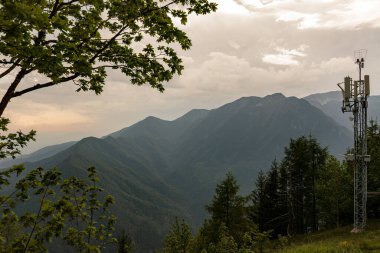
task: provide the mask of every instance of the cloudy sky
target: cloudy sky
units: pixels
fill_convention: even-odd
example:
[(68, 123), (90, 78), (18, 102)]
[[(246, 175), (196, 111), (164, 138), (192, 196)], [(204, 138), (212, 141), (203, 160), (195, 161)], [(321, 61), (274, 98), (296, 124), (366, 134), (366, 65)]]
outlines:
[(346, 75), (357, 76), (353, 53), (359, 49), (367, 49), (365, 72), (371, 75), (372, 94), (380, 94), (380, 84), (376, 86), (380, 75), (380, 1), (376, 0), (217, 0), (219, 7), (218, 12), (207, 16), (192, 17), (185, 30), (192, 39), (194, 45), (190, 51), (180, 52), (185, 64), (185, 72), (166, 85), (166, 91), (162, 94), (148, 87), (135, 87), (129, 84), (127, 79), (118, 73), (110, 73), (104, 93), (99, 96), (89, 93), (76, 93), (74, 85), (64, 85), (35, 92), (13, 100), (5, 113), (12, 119), (12, 129), (34, 129), (38, 131), (37, 142), (31, 144), (25, 152), (29, 152), (45, 146), (90, 136), (100, 137), (130, 125), (150, 115), (169, 120), (176, 118), (194, 108), (215, 108), (243, 96), (263, 96), (277, 92), (290, 96), (302, 97), (310, 94), (337, 90), (336, 83), (341, 82)]

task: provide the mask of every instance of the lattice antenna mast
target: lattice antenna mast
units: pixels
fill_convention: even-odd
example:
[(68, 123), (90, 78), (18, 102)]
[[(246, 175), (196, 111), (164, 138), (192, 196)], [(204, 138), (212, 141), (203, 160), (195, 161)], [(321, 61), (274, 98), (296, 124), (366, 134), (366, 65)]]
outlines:
[[(370, 94), (370, 88), (369, 75), (364, 75), (364, 81), (362, 78), (362, 72), (367, 51), (365, 50), (360, 50), (355, 52), (355, 57), (359, 72), (359, 80), (354, 81), (348, 76), (344, 78), (344, 82), (338, 84), (343, 94), (343, 99), (342, 112), (353, 112), (354, 130), (354, 146), (353, 153), (347, 154), (346, 159), (352, 163), (354, 168), (354, 225), (352, 232), (356, 233), (365, 230), (366, 224), (367, 182), (367, 170), (370, 157), (367, 152), (367, 118), (368, 98)], [(344, 89), (339, 85), (344, 83)]]

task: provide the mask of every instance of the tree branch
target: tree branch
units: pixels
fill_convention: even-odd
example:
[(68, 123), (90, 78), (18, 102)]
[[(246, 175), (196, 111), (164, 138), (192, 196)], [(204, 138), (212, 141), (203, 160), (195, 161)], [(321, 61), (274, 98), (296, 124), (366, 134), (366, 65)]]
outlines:
[(68, 2), (63, 2), (58, 6), (61, 7), (66, 5), (70, 5), (76, 2), (79, 2), (79, 0), (72, 0)]
[(41, 84), (37, 84), (31, 87), (15, 92), (14, 93), (12, 97), (12, 98), (17, 97), (29, 92), (40, 89), (48, 87), (61, 83), (67, 82), (73, 80), (79, 76), (79, 74), (77, 73), (68, 77), (60, 78), (57, 82), (53, 82), (53, 81)]
[(50, 19), (57, 13), (59, 6), (59, 0), (55, 0), (55, 2), (52, 10), (50, 14), (49, 15), (49, 19)]
[(8, 74), (18, 66), (20, 66), (17, 64), (21, 62), (21, 59), (18, 59), (17, 61), (13, 63), (13, 65), (9, 67), (9, 68), (0, 74), (0, 79), (7, 75)]
[(22, 68), (16, 76), (14, 80), (8, 88), (6, 92), (3, 96), (0, 103), (0, 117), (1, 117), (5, 109), (13, 96), (16, 89), (19, 84), (24, 77), (24, 76), (28, 74), (28, 70)]
[(6, 197), (5, 198), (0, 204), (0, 207), (2, 207), (8, 200), (12, 198), (14, 194), (15, 194), (20, 190), (17, 189), (15, 190), (10, 194)]
[(46, 187), (44, 191), (44, 192), (43, 196), (41, 200), (41, 204), (40, 204), (36, 219), (33, 225), (32, 229), (30, 233), (26, 244), (23, 251), (24, 253), (27, 252), (28, 247), (31, 239), (33, 235), (35, 229), (39, 221), (37, 220), (41, 217), (40, 216), (42, 209), (47, 193), (49, 187)]

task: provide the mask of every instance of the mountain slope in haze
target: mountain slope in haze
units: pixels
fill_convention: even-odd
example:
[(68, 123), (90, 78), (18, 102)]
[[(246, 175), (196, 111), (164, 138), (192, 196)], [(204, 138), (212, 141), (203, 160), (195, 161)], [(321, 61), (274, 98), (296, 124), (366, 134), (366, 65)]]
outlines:
[[(353, 131), (353, 123), (350, 119), (350, 116), (352, 116), (352, 113), (343, 113), (341, 109), (342, 105), (342, 95), (341, 91), (333, 91), (331, 92), (315, 94), (305, 97), (304, 99), (314, 106), (318, 108), (333, 119), (339, 124)], [(372, 119), (380, 122), (380, 95), (373, 95), (368, 98), (368, 119)]]
[(111, 134), (101, 139), (91, 137), (86, 138), (53, 156), (34, 163), (28, 166), (42, 166), (46, 168), (57, 166), (63, 170), (65, 175), (85, 176), (85, 169), (90, 166), (95, 166), (98, 170), (103, 188), (116, 197), (118, 203), (115, 207), (115, 212), (119, 218), (118, 226), (128, 230), (136, 242), (138, 252), (151, 252), (160, 247), (163, 237), (175, 216), (184, 218), (194, 225), (199, 225), (206, 216), (204, 206), (211, 201), (216, 184), (230, 171), (236, 176), (244, 194), (250, 192), (254, 186), (254, 182), (259, 171), (268, 169), (272, 161), (283, 157), (284, 148), (288, 145), (290, 138), (296, 138), (303, 135), (316, 137), (322, 146), (328, 146), (332, 154), (342, 154), (351, 144), (351, 132), (343, 127), (305, 100), (292, 97), (286, 97), (281, 94), (274, 94), (266, 97), (245, 97), (212, 110), (193, 110), (178, 119), (171, 121), (162, 120), (154, 117), (149, 117), (129, 127)]
[(205, 213), (203, 206), (210, 201), (216, 184), (222, 179), (227, 171), (232, 171), (241, 186), (241, 191), (245, 194), (249, 193), (254, 187), (254, 182), (259, 170), (266, 170), (275, 158), (282, 159), (284, 148), (288, 145), (290, 138), (296, 138), (303, 135), (315, 137), (324, 146), (328, 146), (330, 151), (335, 155), (342, 154), (351, 144), (351, 135), (349, 131), (339, 125), (321, 111), (310, 105), (307, 101), (293, 97), (286, 97), (281, 94), (274, 94), (263, 98), (253, 97), (243, 98), (209, 112), (205, 119), (187, 132), (177, 149), (178, 150), (171, 174), (167, 178), (168, 182), (176, 187), (187, 197), (197, 223), (201, 223)]
[(70, 147), (76, 143), (76, 141), (70, 141), (72, 142), (68, 142), (49, 146), (47, 146), (29, 154), (23, 155), (20, 156), (15, 159), (8, 159), (0, 160), (0, 168), (5, 168), (13, 166), (11, 165), (19, 164), (27, 162), (35, 162), (52, 156)]
[[(48, 168), (55, 166), (59, 167), (63, 172), (64, 176), (76, 176), (81, 178), (86, 177), (86, 167), (95, 166), (99, 176), (101, 185), (107, 194), (111, 194), (116, 198), (117, 202), (113, 209), (114, 214), (118, 217), (117, 225), (119, 229), (126, 229), (138, 244), (137, 252), (149, 252), (160, 247), (162, 238), (169, 228), (173, 217), (179, 217), (188, 218), (187, 211), (181, 208), (184, 198), (174, 189), (162, 180), (161, 176), (154, 170), (161, 164), (160, 157), (155, 157), (154, 153), (150, 152), (148, 156), (142, 154), (141, 147), (137, 147), (133, 142), (126, 141), (122, 138), (118, 139), (110, 137), (103, 139), (90, 137), (82, 140), (66, 150), (47, 159), (31, 164), (26, 165), (31, 168), (41, 166)], [(152, 143), (145, 143), (145, 147), (151, 145), (149, 151), (155, 150), (154, 141), (148, 140)]]
[(187, 130), (196, 125), (206, 117), (208, 116), (209, 110), (201, 109), (193, 109), (184, 115), (172, 121), (163, 120), (152, 116), (148, 117), (141, 121), (131, 126), (110, 134), (113, 138), (124, 137), (135, 137), (133, 138), (144, 136), (157, 137), (161, 137), (165, 138), (170, 141), (177, 142), (182, 134), (184, 134)]

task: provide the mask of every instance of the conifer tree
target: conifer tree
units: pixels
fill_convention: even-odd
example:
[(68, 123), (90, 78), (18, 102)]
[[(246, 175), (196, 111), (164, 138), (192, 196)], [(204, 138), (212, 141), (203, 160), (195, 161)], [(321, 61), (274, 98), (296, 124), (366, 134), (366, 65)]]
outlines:
[(263, 172), (261, 171), (260, 171), (256, 180), (255, 186), (255, 190), (251, 193), (250, 197), (251, 201), (252, 202), (250, 207), (249, 208), (249, 218), (256, 224), (257, 224), (260, 231), (264, 231), (266, 223), (265, 218), (265, 203), (267, 199), (266, 194), (266, 178)]
[[(377, 122), (371, 120), (368, 129), (368, 152), (371, 156), (371, 160), (368, 167), (368, 192), (380, 192), (380, 128)], [(380, 218), (380, 196), (376, 195), (368, 198), (367, 208), (368, 212), (368, 216), (371, 217)]]
[(303, 136), (297, 139), (291, 139), (289, 147), (285, 148), (285, 156), (281, 165), (286, 169), (287, 181), (288, 218), (289, 229), (291, 233), (301, 234), (310, 229), (317, 230), (318, 226), (316, 195), (316, 182), (318, 179), (319, 171), (325, 164), (328, 152), (326, 148), (320, 147), (316, 140), (311, 137), (307, 138)]
[(231, 173), (227, 173), (226, 177), (221, 183), (216, 186), (215, 194), (212, 201), (210, 205), (206, 206), (206, 210), (208, 211), (211, 216), (211, 220), (212, 226), (216, 228), (223, 224), (224, 224), (232, 237), (239, 243), (240, 238), (242, 238), (242, 234), (250, 228), (250, 223), (246, 216), (245, 207), (245, 198), (239, 195), (238, 194), (239, 190), (239, 186), (235, 178)]
[(184, 220), (179, 221), (178, 218), (176, 218), (169, 232), (166, 236), (164, 243), (164, 247), (162, 253), (188, 253), (190, 252), (191, 242), (193, 238), (190, 227), (188, 225)]
[(260, 232), (271, 231), (272, 238), (280, 234), (286, 234), (286, 216), (287, 212), (286, 203), (286, 192), (282, 194), (280, 182), (280, 168), (276, 160), (272, 164), (270, 170), (264, 175), (261, 170), (255, 183), (255, 190), (250, 194), (251, 204), (249, 208), (249, 216), (252, 221), (257, 224)]
[(339, 161), (334, 156), (329, 156), (325, 166), (321, 169), (319, 179), (317, 185), (317, 196), (319, 213), (320, 225), (326, 228), (339, 227), (343, 224), (351, 223), (353, 206), (352, 197), (352, 191), (353, 187), (352, 180), (352, 176), (345, 166), (341, 165)]

